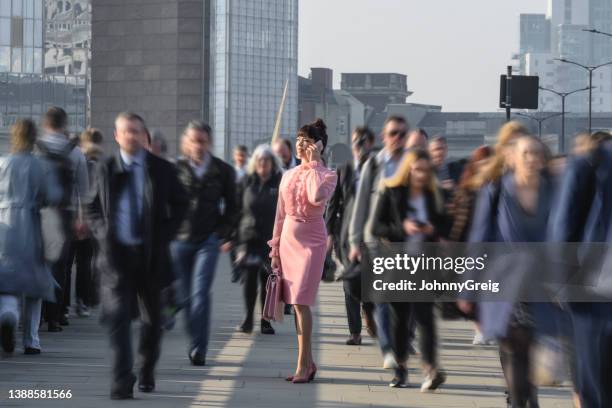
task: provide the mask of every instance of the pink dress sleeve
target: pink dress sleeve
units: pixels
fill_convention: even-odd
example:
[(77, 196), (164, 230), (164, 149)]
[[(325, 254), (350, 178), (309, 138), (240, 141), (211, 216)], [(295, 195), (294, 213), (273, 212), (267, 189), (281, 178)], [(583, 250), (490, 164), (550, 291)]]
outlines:
[(319, 162), (314, 161), (307, 164), (309, 169), (306, 175), (306, 187), (307, 197), (310, 204), (316, 206), (324, 205), (331, 197), (335, 189), (337, 181), (337, 173), (328, 169)]
[(272, 239), (268, 241), (268, 245), (271, 249), (270, 258), (279, 256), (279, 251), (280, 239), (281, 235), (286, 214), (284, 200), (283, 201), (282, 188), (283, 188), (282, 183), (279, 187), (278, 197), (273, 235)]

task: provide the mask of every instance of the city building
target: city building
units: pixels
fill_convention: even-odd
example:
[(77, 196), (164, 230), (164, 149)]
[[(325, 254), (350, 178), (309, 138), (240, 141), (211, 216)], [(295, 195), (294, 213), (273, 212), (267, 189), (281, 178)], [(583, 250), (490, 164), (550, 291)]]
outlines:
[[(63, 106), (69, 114), (70, 121), (69, 130), (78, 133), (88, 125), (88, 83), (86, 70), (88, 55), (87, 51), (90, 35), (88, 22), (89, 18), (89, 10), (87, 1), (31, 0), (0, 0), (0, 154), (8, 152), (8, 130), (18, 117), (30, 117), (37, 121), (49, 105)], [(80, 61), (80, 70), (68, 69), (58, 70), (47, 56), (60, 48), (64, 65), (70, 54), (74, 54), (72, 61)], [(68, 39), (74, 30), (80, 31), (78, 43)], [(56, 28), (55, 21), (60, 15), (64, 16), (62, 25)], [(60, 36), (54, 34), (60, 31), (64, 34)]]
[(287, 91), (281, 119), (280, 135), (284, 137), (295, 137), (298, 121), (298, 81), (297, 68), (298, 46), (298, 0), (269, 0), (256, 2), (248, 0), (211, 0), (211, 32), (210, 65), (211, 72), (210, 95), (211, 122), (215, 131), (215, 152), (220, 156), (229, 157), (233, 146), (240, 144), (252, 147), (259, 143), (271, 140), (285, 87)]
[(203, 119), (213, 126), (213, 146), (216, 156), (229, 159), (233, 145), (244, 144), (251, 148), (260, 142), (270, 142), (286, 83), (287, 94), (282, 115), (281, 136), (294, 136), (297, 126), (297, 46), (298, 0), (273, 0), (262, 2), (239, 0), (167, 0), (143, 0), (133, 4), (120, 1), (92, 0), (93, 13), (92, 30), (92, 124), (112, 133), (113, 119), (118, 112), (129, 109), (143, 114), (150, 127), (161, 131), (168, 140), (170, 156), (178, 152), (182, 130), (190, 119)]
[(367, 108), (364, 104), (351, 94), (346, 91), (332, 89), (333, 70), (325, 68), (312, 68), (310, 78), (299, 77), (299, 126), (311, 123), (318, 118), (322, 118), (328, 126), (328, 142), (330, 146), (340, 143), (350, 145), (351, 131), (356, 127), (361, 126), (365, 123)]
[(520, 48), (519, 52), (522, 54), (531, 53), (545, 53), (550, 51), (551, 43), (551, 35), (550, 20), (548, 20), (544, 14), (520, 14)]
[[(612, 32), (612, 2), (608, 0), (549, 0), (547, 14), (521, 14), (520, 19), (520, 49), (515, 58), (518, 62), (518, 73), (525, 75), (539, 75), (542, 86), (561, 92), (567, 92), (588, 87), (588, 75), (586, 70), (575, 65), (560, 62), (554, 59), (565, 59), (584, 65), (594, 66), (612, 62), (612, 48), (608, 37), (585, 32), (585, 29), (596, 29), (605, 32)], [(612, 112), (612, 67), (603, 67), (594, 72), (592, 108), (594, 112)], [(588, 92), (574, 94), (566, 99), (566, 108), (567, 112), (582, 113), (588, 112)], [(547, 93), (540, 97), (540, 111), (559, 111), (561, 106), (560, 98), (553, 94)], [(549, 45), (545, 46), (548, 38)]]
[(382, 112), (390, 104), (398, 104), (405, 103), (407, 98), (413, 93), (408, 90), (406, 75), (394, 73), (342, 73), (341, 78), (341, 89), (348, 92), (365, 104), (371, 107), (377, 112)]

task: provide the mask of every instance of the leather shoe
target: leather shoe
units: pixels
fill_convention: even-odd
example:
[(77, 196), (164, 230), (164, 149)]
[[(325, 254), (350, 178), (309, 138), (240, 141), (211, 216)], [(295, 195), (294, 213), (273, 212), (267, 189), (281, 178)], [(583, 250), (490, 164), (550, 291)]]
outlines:
[(147, 393), (153, 392), (155, 388), (155, 382), (154, 375), (151, 373), (140, 372), (139, 381), (138, 387), (139, 391)]
[(195, 350), (192, 350), (189, 355), (189, 359), (190, 359), (192, 365), (197, 366), (204, 366), (206, 365), (205, 356), (204, 354)]
[(126, 384), (117, 384), (111, 387), (110, 398), (114, 400), (120, 400), (133, 399), (133, 386), (136, 381), (136, 377), (132, 374)]
[(24, 354), (27, 355), (37, 355), (41, 354), (41, 350), (37, 348), (27, 347), (24, 350)]

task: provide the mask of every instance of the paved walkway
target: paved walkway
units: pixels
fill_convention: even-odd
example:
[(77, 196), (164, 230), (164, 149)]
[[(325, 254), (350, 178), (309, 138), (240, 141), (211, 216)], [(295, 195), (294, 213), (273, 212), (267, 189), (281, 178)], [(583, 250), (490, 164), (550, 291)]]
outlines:
[[(359, 407), (505, 407), (503, 382), (495, 347), (475, 347), (471, 345), (472, 327), (466, 322), (443, 323), (440, 329), (441, 345), (441, 361), (448, 374), (448, 381), (436, 394), (420, 394), (417, 388), (389, 389), (390, 372), (383, 370), (378, 350), (372, 340), (366, 337), (362, 347), (344, 346), (347, 331), (342, 289), (340, 284), (321, 284), (319, 305), (315, 311), (315, 353), (320, 371), (314, 384), (292, 385), (282, 379), (293, 369), (297, 349), (292, 318), (276, 326), (277, 336), (247, 335), (234, 332), (243, 315), (241, 287), (229, 282), (228, 261), (223, 257), (215, 283), (213, 335), (207, 367), (191, 367), (185, 353), (186, 341), (181, 325), (164, 337), (162, 356), (157, 373), (157, 392), (153, 394), (135, 393), (136, 401), (113, 402), (108, 399), (110, 359), (106, 336), (95, 318), (83, 319), (73, 318), (63, 333), (42, 333), (43, 354), (39, 356), (24, 356), (20, 348), (12, 357), (0, 357), (0, 407), (71, 407), (86, 408), (123, 406), (152, 408), (161, 407), (281, 407), (285, 408), (354, 406)], [(72, 390), (72, 400), (8, 400), (8, 389), (57, 389)], [(542, 388), (539, 395), (542, 407), (571, 407), (569, 388)], [(416, 386), (421, 380), (417, 358), (410, 362), (410, 380)]]

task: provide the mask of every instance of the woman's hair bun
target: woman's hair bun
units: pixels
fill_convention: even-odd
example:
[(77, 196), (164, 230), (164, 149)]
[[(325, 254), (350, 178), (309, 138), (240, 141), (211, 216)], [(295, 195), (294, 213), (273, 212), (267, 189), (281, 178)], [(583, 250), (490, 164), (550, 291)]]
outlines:
[(319, 118), (318, 117), (312, 125), (313, 126), (319, 129), (321, 132), (326, 133), (327, 127), (327, 126), (323, 120), (324, 119)]

